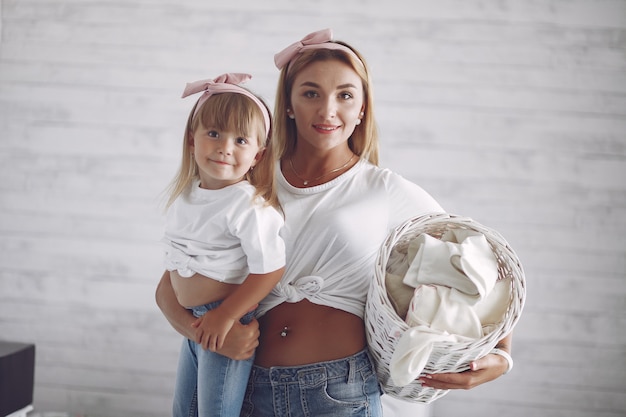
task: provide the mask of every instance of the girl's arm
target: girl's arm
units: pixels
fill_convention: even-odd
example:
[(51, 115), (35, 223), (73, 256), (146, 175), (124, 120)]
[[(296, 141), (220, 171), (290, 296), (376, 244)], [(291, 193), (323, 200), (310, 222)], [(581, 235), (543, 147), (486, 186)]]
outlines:
[[(482, 358), (474, 361), (470, 364), (471, 370), (460, 373), (450, 373), (434, 374), (419, 378), (423, 385), (439, 389), (470, 389), (482, 384), (496, 379), (504, 374), (508, 369), (508, 361), (500, 355), (494, 354), (488, 354)], [(512, 346), (512, 335), (511, 333), (499, 341), (496, 347), (510, 354)]]
[(279, 270), (264, 274), (249, 274), (245, 281), (241, 284), (216, 308), (207, 312), (201, 317), (197, 319), (193, 326), (197, 328), (195, 339), (202, 345), (204, 349), (215, 351), (222, 349), (226, 336), (229, 332), (234, 324), (238, 322), (246, 313), (254, 309), (258, 304), (274, 287), (280, 280), (284, 272), (284, 268), (277, 269)]

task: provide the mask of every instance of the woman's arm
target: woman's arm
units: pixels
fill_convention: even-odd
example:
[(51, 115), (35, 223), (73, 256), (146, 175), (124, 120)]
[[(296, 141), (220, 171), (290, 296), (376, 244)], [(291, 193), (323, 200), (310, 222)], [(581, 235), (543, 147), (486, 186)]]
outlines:
[[(155, 295), (157, 304), (166, 318), (175, 330), (185, 337), (195, 341), (196, 330), (192, 325), (196, 320), (192, 313), (179, 304), (171, 284), (169, 272), (165, 271), (157, 287)], [(257, 320), (252, 320), (248, 325), (244, 325), (239, 322), (235, 323), (225, 339), (223, 348), (218, 350), (219, 353), (232, 359), (239, 360), (250, 358), (258, 344), (259, 333)]]
[[(496, 379), (504, 374), (508, 369), (508, 361), (500, 355), (494, 354), (489, 354), (484, 357), (475, 361), (470, 364), (471, 370), (460, 373), (451, 373), (433, 374), (420, 378), (422, 385), (439, 389), (470, 389), (482, 384)], [(497, 348), (505, 351), (510, 354), (512, 346), (512, 334), (509, 334), (497, 344)]]
[(155, 295), (157, 305), (161, 310), (166, 318), (175, 330), (188, 339), (194, 340), (195, 334), (195, 330), (191, 325), (196, 319), (191, 312), (179, 304), (173, 289), (170, 279), (170, 275), (169, 271), (165, 271), (157, 287)]

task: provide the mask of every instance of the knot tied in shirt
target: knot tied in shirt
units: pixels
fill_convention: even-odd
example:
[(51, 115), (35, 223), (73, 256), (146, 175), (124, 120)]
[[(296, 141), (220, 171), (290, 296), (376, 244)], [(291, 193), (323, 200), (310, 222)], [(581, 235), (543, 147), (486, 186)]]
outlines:
[(193, 276), (195, 272), (193, 270), (190, 266), (190, 262), (192, 261), (192, 257), (188, 255), (181, 250), (175, 247), (165, 245), (166, 261), (165, 259), (166, 268), (170, 271), (177, 271), (180, 276), (186, 278)]
[(303, 276), (285, 285), (280, 285), (280, 290), (282, 297), (284, 297), (285, 301), (294, 303), (300, 301), (305, 298), (314, 296), (320, 292), (323, 286), (324, 280), (318, 276)]

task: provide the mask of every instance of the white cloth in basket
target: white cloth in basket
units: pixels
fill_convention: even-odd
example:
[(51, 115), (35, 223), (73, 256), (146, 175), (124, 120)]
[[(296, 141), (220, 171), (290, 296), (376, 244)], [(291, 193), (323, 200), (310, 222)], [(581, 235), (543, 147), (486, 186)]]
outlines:
[(498, 278), (498, 267), (497, 260), (483, 234), (466, 230), (454, 230), (444, 233), (441, 240), (422, 233), (409, 244), (407, 256), (410, 264), (402, 282), (416, 288), (405, 320), (410, 327), (399, 340), (390, 362), (390, 375), (395, 384), (402, 386), (408, 384), (418, 377), (426, 365), (435, 343), (440, 342), (452, 343), (463, 342), (481, 338), (489, 328), (485, 329), (485, 325), (493, 324), (498, 319), (491, 311), (503, 312), (508, 300), (508, 290), (504, 286), (492, 296), (490, 296)]
[(464, 293), (474, 297), (468, 298), (466, 302), (475, 303), (486, 297), (495, 284), (498, 276), (497, 261), (484, 235), (473, 231), (461, 229), (453, 229), (445, 232), (440, 240), (425, 233), (419, 235), (410, 243), (407, 254), (410, 265), (404, 279), (405, 284), (416, 287), (420, 284), (435, 284), (455, 288)]

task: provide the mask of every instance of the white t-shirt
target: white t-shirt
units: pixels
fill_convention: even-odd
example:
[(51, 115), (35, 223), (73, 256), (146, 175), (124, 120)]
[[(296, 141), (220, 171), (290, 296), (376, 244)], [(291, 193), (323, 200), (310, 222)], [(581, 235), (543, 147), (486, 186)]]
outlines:
[(284, 223), (282, 215), (274, 208), (263, 204), (263, 200), (257, 197), (253, 202), (255, 188), (249, 182), (243, 181), (218, 190), (207, 190), (199, 187), (199, 181), (195, 181), (188, 193), (181, 195), (169, 208), (166, 217), (165, 233), (162, 241), (165, 247), (165, 263), (168, 270), (177, 270), (182, 277), (189, 277), (196, 273), (227, 283), (239, 284), (243, 282), (249, 273), (260, 274), (271, 272), (285, 266), (285, 246), (279, 232)]
[(370, 283), (373, 279), (375, 259), (379, 249), (390, 230), (412, 217), (431, 212), (443, 212), (441, 206), (419, 186), (388, 170), (377, 167), (361, 159), (354, 167), (330, 182), (310, 188), (297, 188), (290, 185), (277, 167), (277, 187), (279, 198), (285, 214), (285, 225), (281, 232), (286, 245), (288, 260), (283, 278), (259, 306), (259, 316), (282, 302), (297, 302), (305, 298), (314, 303), (329, 306), (349, 312), (363, 318), (366, 298)]

